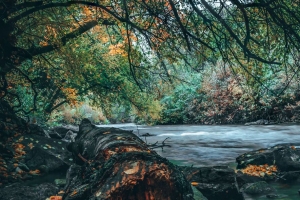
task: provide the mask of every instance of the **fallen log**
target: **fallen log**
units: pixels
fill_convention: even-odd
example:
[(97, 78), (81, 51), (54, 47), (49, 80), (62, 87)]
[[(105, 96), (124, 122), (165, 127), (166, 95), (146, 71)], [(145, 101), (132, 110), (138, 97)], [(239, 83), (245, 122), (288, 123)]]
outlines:
[(72, 152), (75, 164), (68, 169), (67, 180), (67, 184), (65, 188), (64, 200), (93, 200), (120, 199), (125, 200), (129, 199), (140, 200), (151, 200), (157, 199), (162, 200), (166, 199), (171, 200), (182, 200), (193, 199), (193, 192), (190, 184), (178, 168), (166, 159), (161, 157), (154, 151), (149, 148), (146, 143), (134, 134), (132, 132), (114, 128), (101, 128), (94, 126), (89, 120), (85, 119), (80, 123), (79, 132), (75, 139), (75, 141), (68, 146), (68, 150)]

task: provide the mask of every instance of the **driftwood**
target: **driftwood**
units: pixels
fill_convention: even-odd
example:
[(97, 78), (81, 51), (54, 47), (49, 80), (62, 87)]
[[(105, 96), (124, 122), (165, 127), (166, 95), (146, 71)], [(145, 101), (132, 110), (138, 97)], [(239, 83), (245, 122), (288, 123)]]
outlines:
[(81, 122), (75, 141), (68, 146), (68, 150), (72, 152), (75, 164), (69, 170), (67, 176), (67, 183), (65, 189), (64, 199), (69, 200), (78, 199), (82, 200), (119, 199), (124, 199), (144, 200), (157, 199), (162, 200), (166, 199), (173, 200), (180, 200), (193, 199), (193, 193), (190, 184), (178, 168), (166, 159), (161, 157), (154, 151), (150, 149), (144, 141), (131, 132), (114, 128), (101, 128), (94, 126), (89, 120), (85, 119)]

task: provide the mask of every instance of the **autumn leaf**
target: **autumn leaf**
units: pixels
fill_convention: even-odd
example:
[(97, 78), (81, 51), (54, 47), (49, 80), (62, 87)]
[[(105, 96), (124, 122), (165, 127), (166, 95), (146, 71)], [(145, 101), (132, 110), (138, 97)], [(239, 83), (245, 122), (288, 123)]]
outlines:
[(29, 143), (28, 146), (31, 150), (34, 146), (33, 143)]
[(191, 182), (191, 185), (194, 186), (198, 186), (199, 183), (197, 182)]
[(37, 170), (30, 170), (29, 173), (33, 175), (39, 175), (40, 174), (40, 170), (36, 169)]

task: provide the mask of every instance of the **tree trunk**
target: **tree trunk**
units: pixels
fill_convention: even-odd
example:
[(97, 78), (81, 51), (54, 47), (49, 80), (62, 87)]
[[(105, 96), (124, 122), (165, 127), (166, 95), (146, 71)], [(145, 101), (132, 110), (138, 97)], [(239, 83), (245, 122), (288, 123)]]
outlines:
[(80, 124), (79, 132), (74, 143), (72, 143), (67, 147), (72, 153), (76, 164), (70, 167), (67, 176), (67, 183), (65, 190), (64, 199), (71, 200), (77, 199), (84, 200), (117, 199), (152, 200), (176, 199), (180, 200), (193, 199), (193, 193), (190, 184), (176, 166), (160, 156), (154, 151), (149, 149), (143, 141), (131, 132), (114, 128), (103, 128), (95, 127), (89, 120), (85, 119)]

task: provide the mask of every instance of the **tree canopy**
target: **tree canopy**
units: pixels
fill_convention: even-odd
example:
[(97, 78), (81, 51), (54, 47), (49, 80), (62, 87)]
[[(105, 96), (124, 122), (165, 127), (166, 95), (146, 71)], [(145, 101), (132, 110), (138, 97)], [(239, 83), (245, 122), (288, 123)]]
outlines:
[[(259, 69), (267, 68), (275, 72), (280, 68), (290, 69), (296, 74), (299, 69), (295, 63), (299, 53), (300, 43), (300, 12), (298, 0), (255, 0), (251, 1), (241, 0), (121, 0), (75, 1), (60, 0), (54, 1), (24, 0), (1, 0), (0, 5), (0, 97), (11, 103), (16, 112), (27, 114), (40, 108), (49, 113), (64, 103), (75, 104), (78, 96), (87, 96), (107, 105), (111, 102), (126, 101), (138, 108), (149, 107), (146, 103), (149, 97), (146, 92), (156, 90), (159, 84), (156, 80), (171, 81), (176, 80), (176, 64), (181, 64), (196, 71), (201, 70), (203, 65), (209, 63), (214, 65), (220, 57), (224, 63), (229, 63), (234, 72), (249, 74), (249, 80), (261, 83)], [(26, 102), (25, 94), (31, 94), (31, 103)]]

